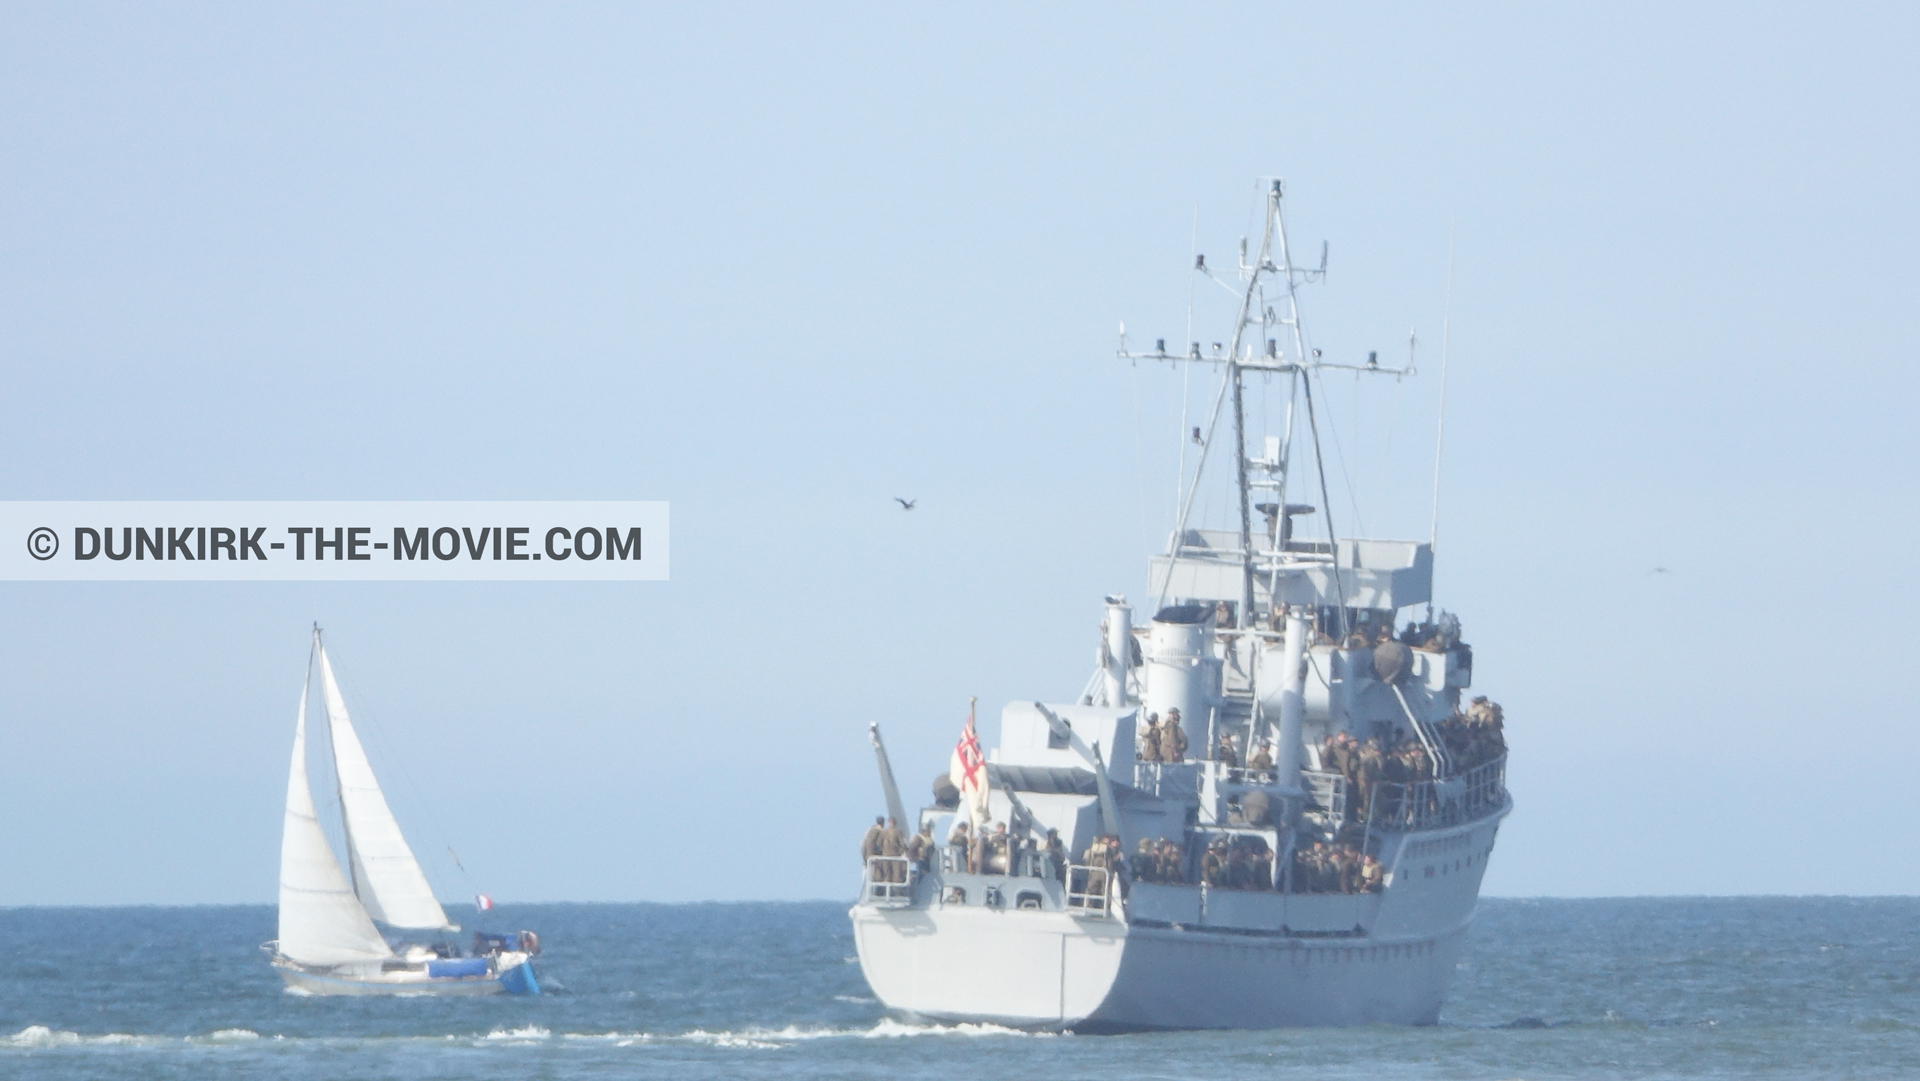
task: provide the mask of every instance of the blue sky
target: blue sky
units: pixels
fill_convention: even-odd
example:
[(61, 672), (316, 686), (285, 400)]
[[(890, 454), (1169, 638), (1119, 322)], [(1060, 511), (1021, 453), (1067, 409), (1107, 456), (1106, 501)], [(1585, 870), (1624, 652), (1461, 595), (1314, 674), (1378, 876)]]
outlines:
[[(1142, 593), (1146, 557), (1170, 528), (1180, 376), (1112, 357), (1119, 322), (1139, 341), (1184, 337), (1194, 245), (1221, 266), (1257, 219), (1257, 176), (1286, 176), (1296, 242), (1332, 246), (1330, 281), (1305, 293), (1308, 326), (1328, 353), (1398, 360), (1418, 331), (1418, 379), (1330, 389), (1343, 512), (1373, 536), (1425, 536), (1450, 240), (1455, 283), (1437, 588), (1475, 644), (1478, 687), (1507, 706), (1517, 804), (1486, 882), (1496, 895), (1916, 893), (1920, 871), (1890, 850), (1883, 828), (1920, 814), (1909, 703), (1915, 517), (1917, 22), (1907, 5), (1374, 5), (841, 7), (9, 5), (0, 24), (0, 499), (670, 499), (673, 581), (629, 584), (0, 584), (0, 904), (266, 901), (272, 897), (286, 755), (311, 621), (323, 623), (399, 812), (446, 897), (483, 889), (506, 901), (847, 897), (860, 825), (881, 804), (863, 729), (881, 720), (911, 799), (944, 764), (967, 701), (1072, 697), (1089, 676), (1102, 593)], [(1195, 337), (1222, 338), (1220, 300), (1202, 297)], [(443, 831), (473, 875), (436, 859)]]

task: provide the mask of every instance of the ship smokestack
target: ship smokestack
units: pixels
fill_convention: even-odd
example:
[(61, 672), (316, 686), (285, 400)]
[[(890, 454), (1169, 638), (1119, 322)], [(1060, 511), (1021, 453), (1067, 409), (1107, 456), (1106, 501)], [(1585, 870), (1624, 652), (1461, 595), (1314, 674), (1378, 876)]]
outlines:
[(1304, 606), (1287, 606), (1282, 653), (1280, 711), (1274, 759), (1276, 772), (1282, 785), (1290, 789), (1298, 785), (1302, 754), (1302, 727), (1304, 711), (1304, 656), (1307, 645), (1307, 621)]
[(1118, 708), (1127, 705), (1127, 673), (1132, 664), (1133, 647), (1131, 636), (1131, 608), (1122, 596), (1108, 597), (1104, 624), (1105, 638), (1103, 653), (1106, 701), (1107, 706)]
[(1164, 608), (1155, 616), (1149, 630), (1148, 677), (1145, 682), (1146, 708), (1164, 720), (1172, 709), (1178, 709), (1181, 727), (1187, 736), (1189, 758), (1203, 758), (1210, 749), (1210, 716), (1218, 682), (1219, 660), (1213, 656), (1213, 607), (1204, 605), (1180, 605)]

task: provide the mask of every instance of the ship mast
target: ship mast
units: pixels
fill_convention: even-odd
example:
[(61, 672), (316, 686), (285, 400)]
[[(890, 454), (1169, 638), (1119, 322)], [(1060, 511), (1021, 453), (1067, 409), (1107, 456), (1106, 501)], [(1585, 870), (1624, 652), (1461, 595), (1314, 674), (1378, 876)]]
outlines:
[[(1294, 400), (1304, 391), (1312, 412), (1310, 375), (1325, 368), (1401, 376), (1414, 373), (1411, 360), (1401, 369), (1381, 368), (1371, 357), (1366, 365), (1330, 363), (1306, 347), (1297, 297), (1299, 284), (1325, 279), (1328, 252), (1324, 244), (1318, 269), (1297, 268), (1292, 262), (1282, 209), (1284, 182), (1274, 177), (1267, 186), (1261, 242), (1251, 262), (1246, 239), (1242, 238), (1238, 268), (1245, 285), (1238, 291), (1238, 314), (1225, 355), (1202, 356), (1198, 341), (1192, 343), (1185, 357), (1168, 353), (1161, 338), (1152, 352), (1129, 352), (1123, 335), (1118, 355), (1124, 359), (1224, 364), (1221, 387), (1210, 414), (1198, 461), (1191, 478), (1186, 480), (1167, 554), (1171, 559), (1181, 557), (1192, 509), (1202, 478), (1222, 407), (1231, 401), (1238, 518), (1238, 549), (1241, 577), (1238, 627), (1253, 627), (1256, 564), (1264, 560), (1276, 576), (1287, 557), (1285, 549), (1287, 506), (1284, 501), (1290, 471)], [(1289, 388), (1285, 435), (1271, 458), (1250, 459), (1246, 442), (1245, 374), (1249, 372), (1287, 375)], [(1274, 488), (1276, 525), (1269, 552), (1256, 551), (1252, 526), (1254, 488)], [(1332, 529), (1330, 508), (1324, 517), (1328, 524), (1328, 540), (1335, 581), (1339, 581), (1339, 545)], [(1278, 279), (1284, 315), (1266, 302), (1266, 280)], [(1257, 326), (1266, 349), (1257, 357), (1247, 341), (1247, 331)], [(1267, 336), (1274, 327), (1287, 327), (1290, 350), (1283, 352), (1278, 338)], [(1324, 472), (1316, 424), (1313, 439), (1316, 466)], [(1193, 271), (1211, 276), (1203, 256), (1197, 256)], [(1269, 478), (1255, 480), (1249, 473), (1252, 466), (1263, 468)], [(1156, 607), (1166, 604), (1165, 593), (1156, 599)]]

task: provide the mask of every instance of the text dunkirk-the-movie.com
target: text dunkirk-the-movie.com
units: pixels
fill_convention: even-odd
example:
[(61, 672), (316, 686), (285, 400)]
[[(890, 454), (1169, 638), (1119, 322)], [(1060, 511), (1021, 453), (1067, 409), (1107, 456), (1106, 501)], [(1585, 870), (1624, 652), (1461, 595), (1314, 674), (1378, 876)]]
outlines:
[(517, 580), (665, 580), (668, 576), (668, 504), (663, 501), (256, 501), (0, 501), (0, 580), (186, 581)]

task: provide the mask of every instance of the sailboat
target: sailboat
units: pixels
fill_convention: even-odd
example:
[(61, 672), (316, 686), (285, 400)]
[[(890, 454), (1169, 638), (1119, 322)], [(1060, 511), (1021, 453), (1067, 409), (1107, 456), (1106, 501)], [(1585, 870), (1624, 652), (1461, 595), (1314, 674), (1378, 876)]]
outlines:
[[(473, 952), (465, 955), (447, 936), (461, 929), (449, 921), (392, 814), (350, 719), (317, 627), (296, 723), (286, 801), (281, 859), (277, 940), (265, 946), (287, 987), (301, 993), (331, 995), (416, 995), (539, 994), (540, 988), (531, 962), (539, 941), (531, 932), (475, 935)], [(344, 871), (319, 822), (308, 778), (306, 721), (315, 659), (320, 673), (350, 873)], [(421, 944), (403, 941), (407, 932), (436, 934), (440, 940)], [(391, 939), (378, 925), (397, 933)]]

